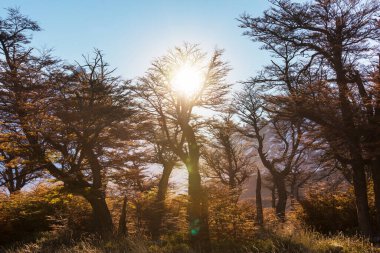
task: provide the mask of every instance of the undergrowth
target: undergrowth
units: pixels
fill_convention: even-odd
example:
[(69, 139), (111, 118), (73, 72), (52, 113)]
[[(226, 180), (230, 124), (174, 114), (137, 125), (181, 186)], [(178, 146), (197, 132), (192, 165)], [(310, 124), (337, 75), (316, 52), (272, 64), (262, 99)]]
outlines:
[[(332, 236), (328, 236), (315, 232), (303, 229), (295, 231), (284, 226), (276, 231), (262, 228), (258, 230), (253, 234), (251, 239), (244, 241), (225, 240), (221, 241), (213, 241), (213, 252), (218, 253), (262, 253), (328, 253), (380, 253), (380, 249), (375, 248), (365, 239), (355, 236), (346, 236), (339, 234)], [(158, 243), (150, 241), (145, 237), (141, 236), (125, 237), (120, 237), (106, 241), (89, 234), (74, 238), (71, 233), (43, 233), (33, 242), (23, 244), (18, 243), (8, 247), (0, 249), (0, 253), (48, 253), (52, 252), (63, 253), (156, 253), (193, 253), (186, 242), (168, 236)]]

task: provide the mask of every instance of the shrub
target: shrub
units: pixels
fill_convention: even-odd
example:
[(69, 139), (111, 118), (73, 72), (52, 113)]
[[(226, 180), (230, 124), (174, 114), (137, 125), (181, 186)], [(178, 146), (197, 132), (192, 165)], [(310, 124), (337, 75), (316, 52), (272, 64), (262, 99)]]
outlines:
[(252, 236), (254, 229), (255, 208), (249, 201), (238, 201), (239, 196), (239, 192), (234, 192), (223, 186), (208, 187), (209, 203), (209, 220), (210, 232), (212, 239), (215, 239), (223, 244), (228, 244), (232, 245), (242, 240), (246, 240)]
[[(330, 233), (342, 232), (350, 234), (354, 234), (358, 231), (358, 227), (355, 200), (352, 186), (346, 192), (327, 192), (309, 191), (306, 196), (300, 203), (302, 208), (299, 211), (299, 216), (304, 223), (319, 232), (327, 234)], [(370, 202), (372, 211), (374, 210), (373, 205), (373, 195), (371, 191), (369, 191)]]
[(49, 231), (61, 229), (84, 230), (89, 229), (90, 219), (90, 209), (86, 202), (80, 198), (63, 192), (61, 186), (52, 186), (40, 185), (28, 192), (19, 192), (10, 196), (2, 195), (0, 201), (0, 235), (0, 245), (11, 243), (16, 241), (32, 239), (38, 233), (45, 231)]

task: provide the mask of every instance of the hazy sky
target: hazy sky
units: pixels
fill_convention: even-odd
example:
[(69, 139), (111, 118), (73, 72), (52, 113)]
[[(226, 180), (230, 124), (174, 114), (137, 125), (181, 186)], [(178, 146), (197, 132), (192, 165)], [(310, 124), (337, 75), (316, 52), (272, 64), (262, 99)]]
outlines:
[(253, 43), (246, 37), (241, 36), (243, 29), (239, 28), (237, 18), (244, 12), (259, 16), (269, 5), (266, 0), (157, 0), (64, 0), (0, 0), (0, 16), (4, 17), (6, 7), (19, 7), (22, 13), (39, 22), (44, 31), (35, 34), (33, 44), (40, 48), (53, 48), (56, 56), (69, 61), (80, 60), (82, 54), (92, 53), (93, 48), (99, 48), (105, 53), (106, 59), (112, 66), (117, 68), (117, 73), (126, 78), (134, 78), (143, 74), (153, 59), (162, 55), (169, 49), (184, 42), (199, 43), (203, 49), (209, 51), (217, 46), (226, 50), (224, 58), (229, 61), (233, 69), (228, 79), (233, 82), (246, 79), (268, 62), (265, 52), (259, 50), (259, 45)]

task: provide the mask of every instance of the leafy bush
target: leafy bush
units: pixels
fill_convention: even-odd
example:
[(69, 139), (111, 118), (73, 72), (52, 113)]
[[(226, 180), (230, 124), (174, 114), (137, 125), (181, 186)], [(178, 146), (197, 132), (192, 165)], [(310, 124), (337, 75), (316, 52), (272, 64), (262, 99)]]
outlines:
[[(300, 202), (302, 208), (299, 211), (299, 216), (304, 223), (319, 232), (327, 234), (330, 233), (342, 232), (350, 234), (354, 234), (358, 231), (358, 227), (355, 200), (353, 190), (351, 186), (346, 192), (327, 192), (309, 191), (306, 196), (305, 199)], [(373, 203), (373, 194), (370, 190), (369, 193), (370, 203)], [(371, 205), (371, 210), (374, 211), (373, 204)]]
[(63, 229), (71, 229), (77, 231), (86, 230), (90, 229), (90, 209), (87, 203), (80, 198), (63, 192), (61, 186), (53, 186), (39, 185), (34, 190), (27, 192), (21, 192), (8, 196), (2, 195), (0, 201), (0, 235), (0, 245), (11, 243), (16, 241), (32, 239), (36, 234), (45, 231), (49, 231)]
[(251, 202), (245, 201), (238, 201), (239, 197), (239, 192), (232, 191), (226, 187), (220, 186), (208, 187), (209, 203), (209, 220), (210, 232), (212, 239), (215, 239), (225, 245), (229, 244), (233, 245), (238, 242), (250, 238), (254, 231), (255, 209)]

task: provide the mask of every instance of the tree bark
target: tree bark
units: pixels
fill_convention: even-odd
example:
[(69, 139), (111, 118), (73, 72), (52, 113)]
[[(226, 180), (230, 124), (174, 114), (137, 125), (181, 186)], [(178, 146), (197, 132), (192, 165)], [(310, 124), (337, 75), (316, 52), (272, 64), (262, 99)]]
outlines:
[(106, 203), (104, 194), (100, 191), (96, 191), (96, 193), (94, 190), (89, 193), (84, 195), (86, 196), (85, 197), (89, 202), (92, 208), (95, 227), (95, 231), (101, 236), (104, 238), (108, 238), (112, 236), (113, 231), (113, 227), (112, 218), (110, 212)]
[(210, 252), (211, 248), (210, 243), (208, 223), (208, 208), (207, 197), (204, 193), (201, 184), (201, 179), (199, 171), (198, 162), (195, 162), (187, 164), (187, 168), (189, 173), (189, 183), (188, 187), (189, 197), (189, 208), (188, 208), (190, 236), (190, 243), (193, 249), (202, 251), (206, 252)]
[(211, 247), (209, 234), (208, 217), (208, 203), (207, 194), (203, 191), (199, 169), (199, 164), (200, 152), (194, 131), (187, 122), (183, 126), (188, 146), (188, 155), (183, 154), (179, 155), (186, 166), (188, 171), (188, 184), (189, 204), (188, 208), (189, 228), (189, 233), (191, 248), (196, 251), (209, 252), (211, 251)]
[(160, 239), (161, 233), (161, 231), (162, 221), (165, 214), (165, 201), (169, 182), (169, 178), (172, 171), (174, 167), (174, 164), (163, 164), (163, 172), (161, 178), (159, 182), (157, 195), (154, 204), (153, 202), (152, 212), (152, 216), (149, 222), (149, 228), (152, 239), (152, 240), (156, 241)]
[(274, 210), (276, 206), (276, 187), (274, 183), (273, 184), (273, 185), (271, 189), (271, 205)]
[(278, 199), (275, 210), (276, 212), (277, 217), (283, 222), (285, 221), (285, 215), (287, 198), (287, 194), (285, 182), (285, 179), (279, 175), (278, 175), (274, 177), (274, 181), (276, 185), (278, 195)]
[(93, 181), (92, 188), (88, 195), (87, 193), (87, 198), (91, 205), (93, 210), (93, 214), (96, 226), (95, 227), (97, 232), (103, 237), (108, 238), (112, 235), (113, 231), (113, 226), (112, 217), (108, 208), (107, 204), (105, 200), (105, 193), (103, 189), (103, 183), (102, 166), (99, 161), (96, 154), (91, 146), (86, 143), (83, 146), (83, 151), (88, 159), (92, 173)]
[(261, 176), (259, 168), (257, 171), (256, 194), (256, 220), (257, 224), (262, 225), (263, 223), (263, 209), (262, 205), (261, 188)]
[(371, 171), (373, 182), (373, 189), (375, 197), (376, 225), (376, 233), (378, 237), (380, 234), (380, 158), (376, 158), (373, 162), (371, 167)]
[(358, 222), (361, 233), (365, 236), (369, 237), (372, 235), (370, 218), (369, 211), (367, 191), (367, 183), (365, 174), (364, 167), (358, 164), (355, 165), (357, 166), (353, 166), (353, 181), (355, 198), (356, 202)]
[(127, 209), (128, 199), (126, 195), (125, 194), (123, 201), (122, 209), (121, 212), (118, 227), (118, 234), (121, 235), (126, 235), (128, 234), (127, 223)]

